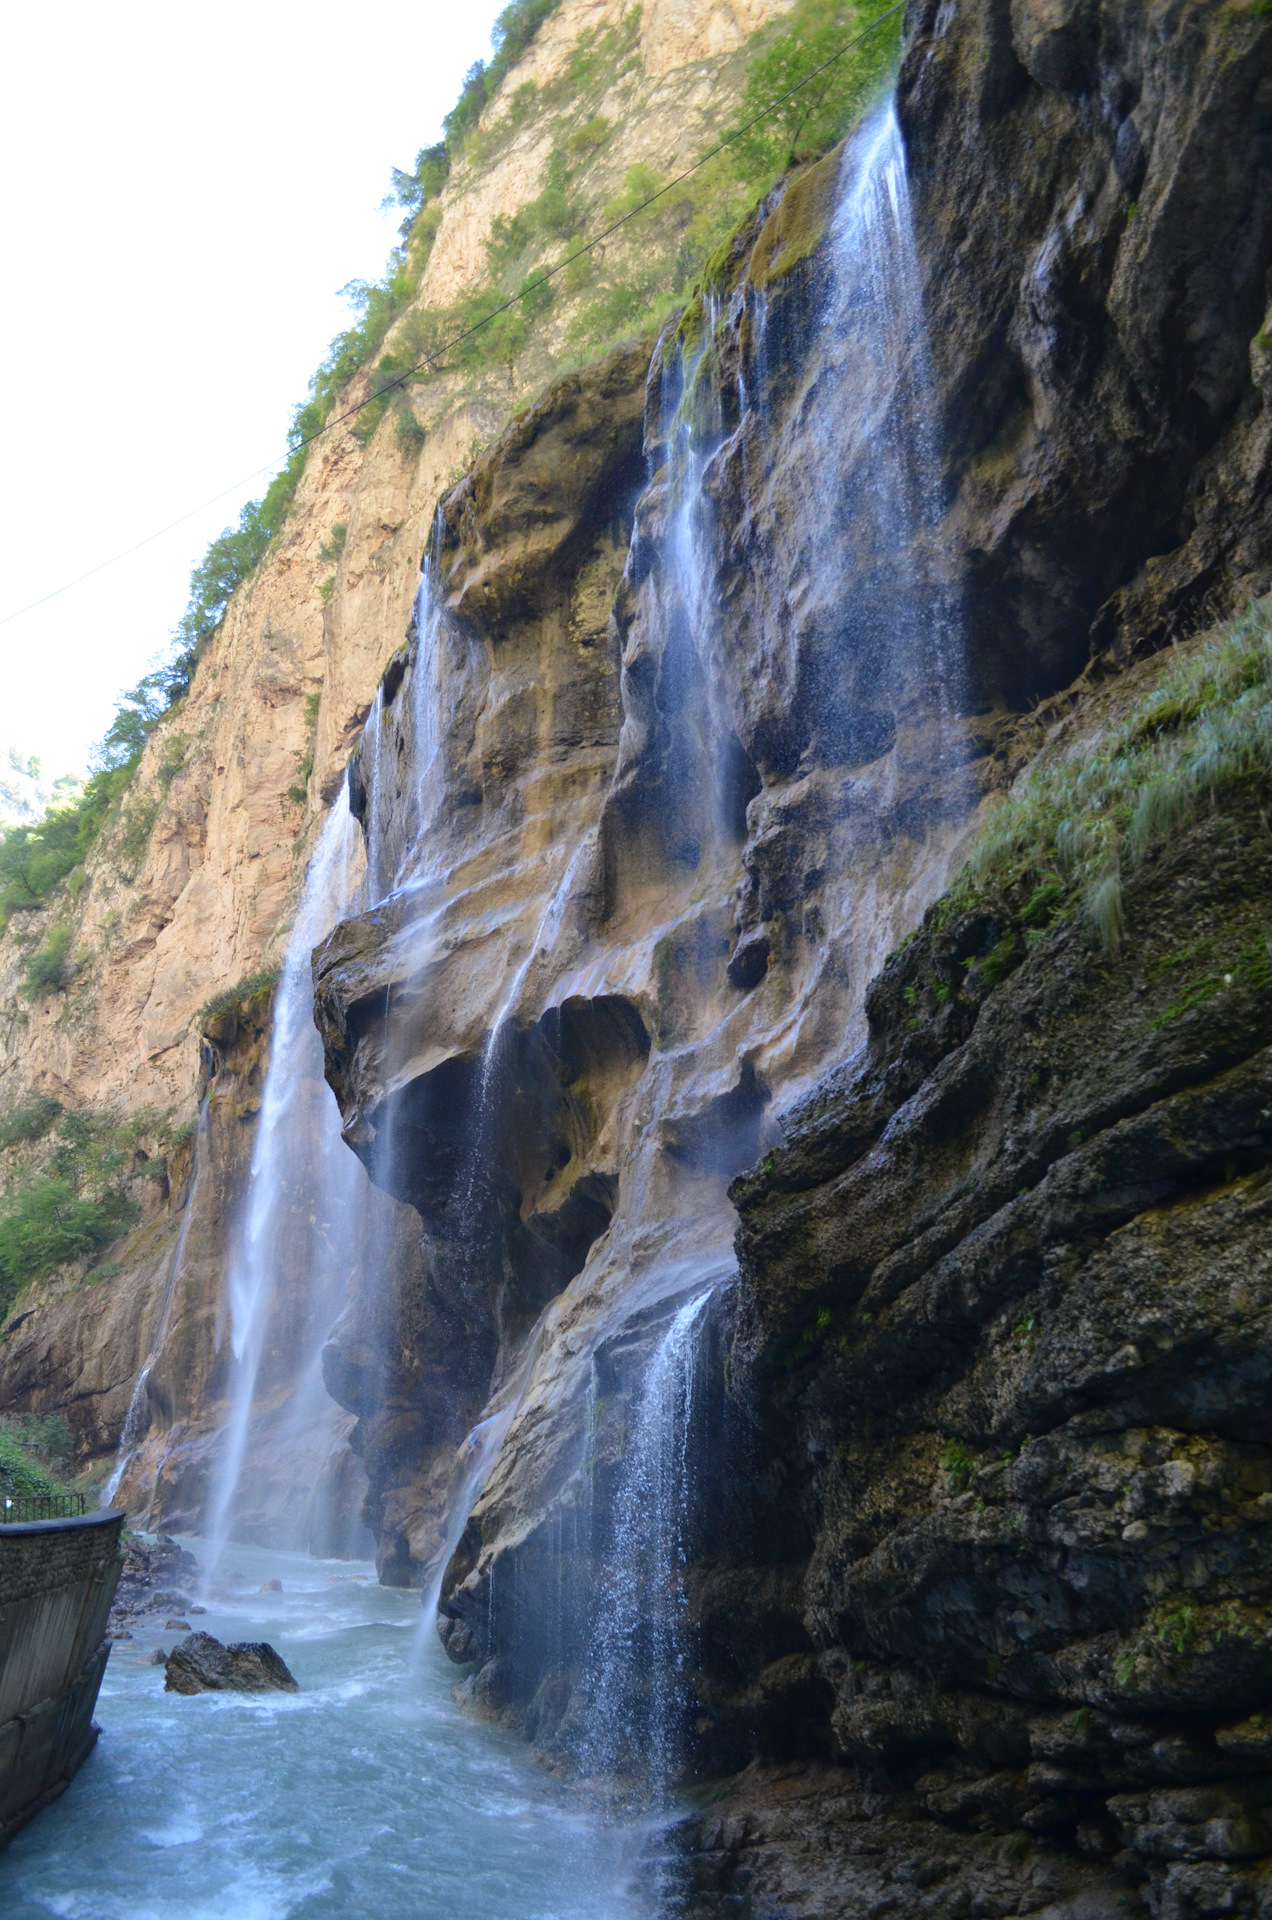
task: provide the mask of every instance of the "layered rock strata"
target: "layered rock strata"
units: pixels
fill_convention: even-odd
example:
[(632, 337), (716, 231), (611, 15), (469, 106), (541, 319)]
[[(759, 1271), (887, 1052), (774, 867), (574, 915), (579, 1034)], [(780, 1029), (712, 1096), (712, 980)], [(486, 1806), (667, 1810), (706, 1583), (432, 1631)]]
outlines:
[[(762, 1777), (695, 1830), (700, 1913), (733, 1910), (724, 1896), (759, 1887), (780, 1906), (801, 1828), (824, 1822), (840, 1871), (837, 1914), (909, 1897), (914, 1912), (952, 1913), (968, 1884), (1140, 1888), (1155, 1914), (1242, 1912), (1263, 1886), (1261, 1709), (1267, 1704), (1266, 1385), (1271, 982), (1266, 953), (1271, 878), (1265, 792), (1233, 791), (1127, 887), (1128, 936), (1113, 955), (1082, 922), (1054, 929), (1026, 950), (1008, 981), (987, 989), (980, 965), (1007, 928), (982, 911), (926, 927), (871, 988), (869, 1048), (791, 1120), (784, 1142), (736, 1186), (743, 1276), (734, 1375), (754, 1425), (733, 1463), (764, 1458), (745, 1499), (717, 1490), (733, 1524), (713, 1535), (692, 1578), (702, 1668), (701, 1764), (837, 1759), (847, 1774)], [(902, 1851), (886, 1865), (871, 1860), (881, 1821)], [(751, 1549), (736, 1558), (718, 1550), (748, 1529)]]
[[(413, 383), (372, 434), (352, 414), (314, 445), (287, 523), (209, 641), (188, 697), (155, 728), (121, 805), (110, 816), (78, 882), (0, 932), (0, 1112), (39, 1092), (73, 1112), (136, 1119), (154, 1165), (193, 1118), (206, 1081), (204, 1044), (218, 1048), (219, 1015), (205, 1033), (205, 1007), (240, 985), (244, 1023), (269, 1031), (269, 1006), (252, 1005), (251, 986), (281, 956), (321, 816), (338, 789), (384, 669), (407, 633), (421, 553), (438, 497), (578, 347), (571, 330), (603, 290), (600, 281), (565, 289), (512, 355), (446, 367)], [(700, 0), (631, 10), (612, 0), (562, 0), (496, 96), (414, 242), (420, 287), (383, 345), (391, 354), (421, 317), (490, 284), (492, 233), (543, 191), (556, 149), (568, 154), (573, 215), (594, 226), (632, 167), (689, 159), (732, 116), (757, 48), (748, 36), (782, 13), (784, 0)], [(0, 1341), (0, 1405), (13, 1412), (65, 1411), (82, 1466), (108, 1471), (161, 1313), (166, 1273), (187, 1217), (188, 1155), (178, 1148), (166, 1187), (137, 1183), (146, 1218), (139, 1233), (95, 1263), (82, 1259), (25, 1289), (19, 1339)], [(156, 1450), (141, 1459), (127, 1493), (135, 1513), (154, 1494), (152, 1518), (188, 1526), (201, 1514), (226, 1392), (222, 1289), (256, 1121), (249, 1106), (239, 1127), (209, 1129), (201, 1207), (215, 1194), (217, 1209), (188, 1235), (195, 1268), (174, 1309), (181, 1338), (155, 1375), (155, 1431), (181, 1430), (178, 1453), (155, 1490)], [(293, 1504), (285, 1465), (268, 1437), (303, 1300), (288, 1286), (271, 1390), (263, 1399), (259, 1484), (278, 1482), (245, 1526), (255, 1531)], [(22, 993), (26, 960), (54, 928), (69, 932), (70, 979), (31, 1002)], [(607, 274), (648, 273), (649, 234), (627, 253), (610, 252)], [(355, 375), (339, 411), (370, 397), (374, 368)], [(21, 1180), (27, 1160), (0, 1151), (0, 1181)], [(674, 259), (680, 228), (659, 224), (655, 243)], [(357, 1499), (357, 1468), (345, 1457), (346, 1492)], [(552, 259), (564, 243), (539, 235)]]
[[(1251, 153), (1266, 139), (1270, 38), (1257, 20), (1210, 8), (1174, 37), (1162, 19), (1081, 14), (1055, 29), (1054, 68), (1035, 51), (1042, 25), (1024, 7), (916, 15), (896, 100), (908, 143), (947, 509), (923, 556), (862, 548), (858, 522), (833, 505), (866, 487), (878, 440), (854, 428), (860, 385), (827, 316), (843, 266), (840, 197), (851, 155), (799, 173), (739, 235), (706, 294), (654, 356), (644, 430), (652, 480), (640, 499), (612, 628), (623, 720), (609, 788), (550, 948), (526, 934), (557, 914), (546, 872), (506, 949), (464, 891), (467, 930), (416, 977), (398, 923), (358, 923), (319, 959), (333, 1076), (355, 1139), (393, 1083), (404, 1126), (392, 1180), (454, 1179), (412, 1108), (430, 1075), (455, 1112), (479, 1085), (497, 1008), (506, 1049), (543, 1047), (545, 1014), (621, 985), (650, 1044), (615, 1162), (619, 1204), (582, 1273), (547, 1310), (528, 1384), (447, 1592), (465, 1649), (505, 1659), (512, 1699), (532, 1698), (557, 1658), (576, 1665), (582, 1651), (520, 1644), (529, 1605), (499, 1634), (490, 1581), (530, 1594), (556, 1563), (558, 1538), (623, 1449), (624, 1399), (639, 1381), (641, 1343), (619, 1333), (726, 1256), (716, 1181), (752, 1149), (762, 1123), (858, 1037), (867, 979), (942, 883), (962, 804), (1016, 770), (1042, 735), (1010, 720), (1010, 703), (1045, 692), (1068, 707), (1067, 676), (1093, 654), (1095, 678), (1175, 633), (1204, 602), (1224, 608), (1267, 578), (1262, 321), (1268, 253), (1266, 176), (1260, 169), (1181, 200), (1178, 168), (1211, 181), (1220, 131), (1238, 124)], [(953, 732), (969, 765), (961, 790), (934, 777), (950, 757), (929, 684), (881, 659), (877, 613), (934, 553), (961, 611), (968, 666)], [(501, 601), (470, 594), (471, 551), (491, 578), (521, 579), (499, 517), (484, 520), (493, 479), (446, 507), (440, 564), (454, 648), (507, 644)], [(690, 619), (675, 566), (676, 474), (668, 432), (677, 406), (704, 407), (713, 425), (694, 537), (699, 597)], [(450, 733), (470, 844), (513, 791), (475, 771), (472, 729)], [(1222, 512), (1242, 537), (1197, 573), (1197, 504), (1220, 457), (1233, 487)], [(611, 1431), (587, 1441), (593, 1363), (613, 1338), (632, 1358), (626, 1385), (605, 1401)], [(545, 1180), (495, 1140), (487, 1161), (524, 1226)], [(563, 1131), (561, 1194), (591, 1168)], [(463, 965), (466, 990), (438, 993), (432, 970)], [(1169, 352), (1178, 286), (1190, 357)], [(492, 468), (523, 459), (517, 438), (491, 450)], [(1129, 220), (1122, 173), (1132, 147), (1137, 198)], [(496, 1365), (495, 1383), (511, 1377), (514, 1339)], [(694, 365), (692, 394), (666, 391)]]

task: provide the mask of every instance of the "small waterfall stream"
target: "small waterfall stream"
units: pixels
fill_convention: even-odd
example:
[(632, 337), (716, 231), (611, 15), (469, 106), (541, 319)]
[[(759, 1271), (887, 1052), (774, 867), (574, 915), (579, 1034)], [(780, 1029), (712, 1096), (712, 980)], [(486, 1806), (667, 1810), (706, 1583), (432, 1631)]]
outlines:
[[(359, 1254), (369, 1189), (366, 1175), (341, 1138), (339, 1112), (324, 1079), (322, 1045), (313, 1023), (310, 963), (313, 948), (357, 900), (365, 872), (362, 838), (351, 815), (346, 783), (331, 810), (310, 864), (276, 995), (269, 1059), (242, 1230), (227, 1279), (232, 1345), (229, 1409), (207, 1507), (206, 1526), (215, 1567), (231, 1534), (270, 1330), (285, 1276), (302, 1288), (301, 1318), (313, 1329), (306, 1344), (314, 1357), (340, 1309)], [(271, 1383), (281, 1447), (306, 1445), (316, 1451), (312, 1485), (330, 1444), (339, 1412), (323, 1393), (315, 1364), (297, 1382), (285, 1377)]]
[(134, 1456), (150, 1431), (152, 1415), (148, 1391), (151, 1373), (163, 1347), (176, 1286), (182, 1270), (182, 1263), (206, 1157), (207, 1099), (200, 1106), (193, 1151), (192, 1165), (183, 1206), (182, 1222), (169, 1264), (160, 1316), (149, 1353), (139, 1372), (121, 1431), (115, 1465), (103, 1488), (99, 1504), (104, 1509), (112, 1508)]
[(677, 1308), (650, 1359), (636, 1406), (614, 1506), (611, 1542), (597, 1599), (586, 1666), (591, 1715), (580, 1756), (585, 1772), (634, 1780), (641, 1802), (665, 1810), (683, 1766), (682, 1728), (689, 1702), (685, 1678), (688, 1644), (687, 1604), (683, 1581), (687, 1556), (691, 1473), (690, 1444), (694, 1412), (700, 1322), (714, 1291), (706, 1287)]
[(904, 143), (894, 104), (889, 100), (845, 147), (831, 237), (832, 278), (825, 323), (837, 341), (839, 365), (852, 380), (853, 410), (837, 410), (820, 440), (817, 485), (841, 521), (849, 525), (860, 570), (871, 588), (854, 611), (855, 641), (864, 666), (863, 695), (891, 703), (911, 725), (937, 727), (950, 806), (966, 800), (959, 787), (953, 723), (964, 695), (962, 634), (957, 592), (946, 574), (939, 539), (943, 496), (935, 395)]

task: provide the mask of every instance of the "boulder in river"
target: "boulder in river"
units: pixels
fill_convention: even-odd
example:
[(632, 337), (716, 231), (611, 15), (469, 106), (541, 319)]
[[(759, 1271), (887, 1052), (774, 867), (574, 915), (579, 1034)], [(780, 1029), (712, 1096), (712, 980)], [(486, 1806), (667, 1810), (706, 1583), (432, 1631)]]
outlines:
[(201, 1691), (230, 1691), (261, 1692), (271, 1690), (298, 1692), (298, 1685), (283, 1660), (268, 1643), (235, 1643), (227, 1646), (203, 1631), (194, 1631), (179, 1643), (167, 1658), (165, 1690), (189, 1696)]

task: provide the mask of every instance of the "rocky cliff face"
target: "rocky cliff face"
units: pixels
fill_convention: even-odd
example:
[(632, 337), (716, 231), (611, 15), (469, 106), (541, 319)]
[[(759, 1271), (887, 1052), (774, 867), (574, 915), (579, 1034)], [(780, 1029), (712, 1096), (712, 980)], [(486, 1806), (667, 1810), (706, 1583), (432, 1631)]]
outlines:
[[(435, 643), (448, 663), (440, 818), (456, 846), (378, 913), (339, 932), (316, 959), (332, 1082), (366, 1164), (423, 1215), (432, 1295), (485, 1315), (500, 1452), (443, 1585), (443, 1631), (479, 1702), (574, 1764), (635, 1763), (623, 1740), (659, 1728), (657, 1653), (680, 1650), (690, 1674), (662, 1694), (697, 1772), (744, 1772), (720, 1807), (682, 1831), (672, 1901), (695, 1913), (1108, 1912), (1141, 1904), (1171, 1917), (1261, 1910), (1264, 1834), (1261, 1271), (1267, 1134), (1266, 793), (1245, 778), (1124, 880), (1120, 944), (1023, 896), (975, 906), (956, 893), (879, 972), (883, 957), (941, 887), (973, 804), (1039, 753), (1092, 754), (1159, 668), (1125, 669), (1268, 588), (1266, 341), (1271, 43), (1259, 19), (1231, 9), (1046, 11), (1024, 5), (915, 12), (898, 92), (931, 354), (921, 370), (913, 341), (875, 414), (841, 293), (857, 151), (798, 175), (761, 210), (652, 364), (644, 421), (647, 487), (588, 509), (599, 452), (569, 462), (568, 512), (548, 514), (528, 482), (528, 445), (578, 419), (575, 397), (554, 394), (445, 505), (434, 552)], [(737, 1186), (739, 1279), (702, 1314), (665, 1578), (686, 1558), (681, 1642), (652, 1587), (630, 1632), (647, 1665), (614, 1729), (596, 1656), (661, 1366), (687, 1343), (682, 1303), (730, 1270), (721, 1182), (769, 1147)], [(608, 511), (633, 527), (614, 608), (587, 814), (503, 778), (559, 708), (550, 674), (515, 713), (509, 699), (531, 626), (561, 660), (590, 529)], [(940, 435), (940, 524), (912, 516), (888, 551), (867, 492), (899, 413), (926, 381)], [(961, 624), (964, 678), (880, 643), (917, 579)], [(516, 565), (506, 541), (546, 521), (551, 587)], [(366, 781), (373, 839), (411, 814), (384, 774)], [(555, 867), (502, 859), (510, 803), (517, 831), (563, 851)], [(454, 1204), (483, 1194), (482, 1234), (468, 1234)], [(395, 703), (426, 669), (416, 640)], [(408, 725), (392, 755), (419, 765)]]
[[(214, 1120), (205, 1136), (204, 1224), (189, 1226), (189, 1303), (171, 1323), (190, 1333), (164, 1362), (173, 1379), (152, 1401), (156, 1437), (177, 1421), (182, 1434), (157, 1507), (175, 1522), (195, 1516), (226, 1401), (224, 1278), (258, 1116), (263, 1059), (243, 1079), (201, 1010), (226, 995), (241, 1036), (268, 1034), (269, 1007), (252, 999), (256, 982), (280, 960), (321, 815), (339, 786), (387, 661), (404, 640), (418, 583), (419, 558), (438, 497), (564, 357), (581, 352), (571, 329), (601, 281), (573, 287), (510, 351), (478, 365), (450, 363), (408, 386), (401, 413), (344, 424), (314, 445), (287, 523), (252, 579), (235, 595), (184, 702), (152, 735), (131, 786), (74, 886), (61, 889), (45, 911), (15, 917), (0, 939), (0, 1111), (19, 1107), (33, 1092), (133, 1129), (128, 1151), (166, 1179), (135, 1181), (144, 1221), (138, 1237), (31, 1284), (20, 1301), (21, 1324), (0, 1345), (0, 1404), (12, 1411), (65, 1409), (82, 1465), (107, 1470), (158, 1321), (190, 1187), (188, 1137), (211, 1069)], [(756, 49), (747, 36), (783, 11), (779, 0), (702, 0), (632, 12), (587, 0), (563, 0), (498, 93), (418, 238), (428, 262), (416, 297), (386, 341), (489, 281), (492, 222), (509, 221), (544, 185), (552, 152), (567, 150), (579, 217), (596, 217), (636, 163), (693, 155), (731, 114)], [(25, 963), (55, 927), (67, 930), (74, 973), (64, 987), (28, 1001), (22, 993)], [(303, 1281), (282, 1304), (270, 1339), (280, 1377), (302, 1365)], [(33, 1152), (0, 1153), (6, 1186), (20, 1184)], [(674, 250), (689, 211), (682, 205), (655, 241)], [(139, 1460), (133, 1501), (143, 1499), (156, 1458)], [(375, 373), (355, 376), (346, 404), (367, 398)]]
[[(682, 1769), (717, 1782), (716, 1804), (674, 1837), (663, 1891), (685, 1914), (1052, 1913), (1257, 1914), (1267, 1902), (1265, 1458), (1264, 1189), (1269, 1147), (1266, 756), (1224, 734), (1188, 805), (1155, 813), (1085, 906), (1076, 872), (1101, 833), (1065, 815), (1051, 869), (993, 887), (957, 876), (995, 800), (1026, 770), (1041, 778), (1211, 711), (1168, 681), (1272, 575), (1268, 474), (1272, 35), (1260, 12), (1210, 1), (1133, 8), (986, 3), (912, 7), (896, 98), (836, 153), (796, 168), (717, 253), (684, 309), (648, 337), (555, 377), (546, 335), (526, 354), (512, 423), (493, 431), (508, 394), (435, 382), (413, 399), (429, 436), (411, 476), (385, 426), (364, 450), (333, 442), (308, 474), (296, 522), (201, 672), (227, 689), (206, 725), (228, 764), (259, 706), (271, 763), (303, 744), (303, 696), (324, 663), (309, 799), (347, 788), (367, 846), (367, 899), (314, 952), (315, 1011), (346, 1140), (392, 1209), (322, 1358), (329, 1392), (354, 1420), (336, 1475), (365, 1474), (383, 1578), (440, 1585), (441, 1631), (476, 1707), (517, 1723), (554, 1762), (662, 1788)], [(250, 1140), (267, 1009), (249, 998), (208, 1029), (206, 1150), (184, 1211), (190, 1233), (155, 1379), (156, 1441), (137, 1471), (174, 1516), (197, 1513), (225, 1370), (215, 1318), (225, 1219)], [(101, 1299), (100, 1336), (67, 1281), (32, 1302), (4, 1345), (16, 1401), (70, 1405), (103, 1452), (163, 1310), (165, 1216), (126, 1290)], [(545, 183), (552, 141), (511, 117), (512, 91), (442, 200), (425, 282), (438, 302), (469, 288), (492, 215)], [(683, 116), (706, 74), (676, 60), (727, 60), (751, 17), (736, 7), (642, 17), (641, 61), (613, 83)], [(300, 860), (197, 758), (188, 799), (260, 851), (263, 891), (234, 876), (236, 966), (268, 949)], [(516, 76), (549, 93), (585, 12), (620, 30), (617, 12), (564, 6)], [(284, 1291), (261, 1407), (309, 1338), (302, 1277)], [(168, 864), (171, 925), (209, 899), (210, 855)], [(90, 999), (70, 997), (40, 1045), (89, 1048)], [(332, 564), (330, 602), (271, 651), (290, 605)], [(193, 1075), (192, 1033), (148, 1057)], [(319, 556), (335, 523), (349, 529), (337, 562)], [(83, 913), (108, 911), (98, 868)]]

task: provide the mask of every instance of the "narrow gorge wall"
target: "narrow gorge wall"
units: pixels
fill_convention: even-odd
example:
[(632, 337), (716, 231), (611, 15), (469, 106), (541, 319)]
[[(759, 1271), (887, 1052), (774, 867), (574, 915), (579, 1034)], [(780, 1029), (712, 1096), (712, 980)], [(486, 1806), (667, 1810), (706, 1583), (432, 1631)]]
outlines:
[[(15, 916), (0, 939), (0, 1111), (22, 1108), (32, 1094), (122, 1128), (141, 1227), (129, 1242), (80, 1259), (27, 1287), (0, 1348), (0, 1403), (12, 1412), (64, 1410), (81, 1465), (107, 1471), (161, 1321), (177, 1242), (189, 1228), (148, 1409), (158, 1447), (140, 1457), (132, 1499), (141, 1500), (170, 1432), (179, 1429), (156, 1509), (177, 1524), (199, 1514), (228, 1402), (224, 1285), (259, 1118), (271, 1008), (255, 989), (282, 959), (310, 855), (387, 662), (404, 640), (417, 588), (419, 559), (438, 496), (562, 362), (586, 353), (571, 328), (642, 250), (612, 253), (603, 275), (561, 296), (512, 351), (477, 364), (453, 361), (409, 384), (395, 409), (349, 421), (314, 444), (286, 525), (208, 645), (187, 698), (153, 731), (131, 785), (82, 870), (41, 911)], [(780, 0), (699, 0), (638, 10), (587, 0), (562, 0), (509, 75), (424, 223), (424, 275), (382, 350), (390, 353), (420, 319), (489, 284), (492, 222), (509, 221), (546, 186), (552, 154), (566, 151), (579, 216), (595, 223), (634, 165), (693, 157), (732, 113), (756, 53), (755, 31), (784, 12)], [(296, 1372), (308, 1355), (303, 1279), (292, 1278), (269, 1335), (276, 1378)], [(55, 928), (67, 931), (72, 972), (61, 989), (26, 999), (25, 965)], [(684, 202), (643, 239), (658, 274), (675, 256), (693, 208)], [(195, 1117), (210, 1080), (212, 1093), (198, 1206), (187, 1214)], [(48, 1151), (49, 1139), (3, 1155), (5, 1188), (18, 1186)], [(375, 373), (356, 375), (342, 404), (368, 399)], [(277, 1459), (277, 1511), (287, 1507), (286, 1470)]]
[[(27, 1084), (94, 1101), (117, 1084), (133, 1028), (149, 1035), (134, 1098), (178, 1107), (207, 1092), (196, 1167), (174, 1146), (119, 1285), (66, 1273), (24, 1302), (0, 1349), (7, 1404), (67, 1407), (86, 1454), (110, 1452), (159, 1328), (135, 1483), (174, 1524), (201, 1518), (230, 1385), (223, 1313), (226, 1248), (262, 1096), (269, 1000), (247, 995), (199, 1026), (195, 1001), (280, 949), (321, 801), (353, 810), (367, 873), (312, 958), (316, 1018), (345, 1141), (373, 1188), (347, 1307), (324, 1344), (335, 1512), (363, 1494), (383, 1579), (425, 1587), (472, 1707), (517, 1725), (553, 1763), (658, 1804), (688, 1772), (720, 1797), (667, 1840), (661, 1898), (684, 1914), (1109, 1913), (1138, 1904), (1168, 1920), (1264, 1910), (1267, 1861), (1264, 1230), (1267, 1153), (1267, 787), (1253, 749), (1112, 874), (1102, 922), (1062, 880), (979, 889), (959, 873), (985, 818), (1022, 771), (1074, 781), (1117, 741), (1200, 721), (1214, 694), (1170, 691), (1213, 627), (1271, 585), (1272, 27), (1247, 6), (915, 2), (896, 88), (840, 150), (800, 163), (737, 228), (671, 318), (586, 363), (564, 367), (565, 310), (503, 382), (447, 375), (411, 396), (427, 438), (409, 473), (388, 415), (366, 448), (334, 438), (307, 472), (294, 521), (202, 666), (183, 725), (199, 743), (171, 778), (133, 901), (136, 948), (110, 947), (7, 1045)], [(644, 14), (611, 104), (645, 143), (738, 79), (747, 15), (734, 6)], [(471, 286), (491, 223), (547, 179), (543, 127), (510, 123), (446, 188), (426, 272), (436, 301)], [(262, 1444), (319, 1327), (302, 1270), (277, 1291), (256, 1413)], [(525, 59), (548, 91), (585, 14), (618, 31), (618, 10), (564, 6)], [(84, 941), (124, 906), (106, 849), (75, 908)], [(269, 1535), (298, 1499), (281, 1469), (236, 1524)], [(311, 754), (304, 804), (282, 792)]]
[[(423, 1217), (432, 1318), (397, 1380), (449, 1336), (482, 1353), (494, 1391), (470, 1443), (489, 1475), (441, 1586), (442, 1632), (479, 1708), (509, 1717), (562, 1763), (641, 1773), (651, 1741), (708, 1777), (748, 1769), (719, 1809), (682, 1829), (665, 1896), (688, 1913), (916, 1911), (1254, 1913), (1264, 1895), (1261, 1270), (1266, 1121), (1266, 794), (1238, 782), (1123, 889), (1126, 934), (1110, 956), (1091, 921), (950, 906), (878, 971), (945, 882), (978, 798), (1047, 754), (1092, 755), (1153, 680), (1125, 669), (1267, 591), (1268, 33), (1236, 9), (1046, 12), (1021, 6), (916, 12), (897, 94), (927, 327), (880, 390), (856, 345), (877, 262), (867, 250), (847, 305), (837, 303), (870, 129), (769, 200), (653, 359), (644, 405), (645, 473), (578, 452), (578, 391), (552, 393), (444, 503), (428, 565), (433, 607), (386, 702), (390, 731), (360, 775), (372, 841), (399, 838), (386, 905), (338, 931), (315, 959), (331, 1080), (368, 1168)], [(904, 406), (927, 389), (937, 432), (940, 521), (894, 519), (890, 549), (869, 496)], [(888, 654), (916, 582), (961, 637), (961, 675), (940, 675), (922, 643)], [(605, 660), (570, 653), (586, 569), (615, 574), (631, 517)], [(408, 790), (426, 752), (439, 784), (441, 847), (413, 867)], [(409, 1509), (411, 1473), (439, 1484), (434, 1427), (416, 1455), (371, 1466)], [(634, 1615), (615, 1596), (635, 1543), (655, 1556)], [(427, 674), (446, 722), (423, 748), (411, 721)], [(723, 1182), (760, 1159), (731, 1193), (743, 1219), (735, 1284)], [(661, 1464), (649, 1437), (656, 1395), (675, 1428)], [(587, 743), (586, 804), (558, 784)], [(547, 630), (570, 696), (535, 658)], [(535, 477), (570, 476), (547, 511)], [(572, 708), (594, 688), (595, 732)], [(616, 1701), (603, 1655), (627, 1664)]]

